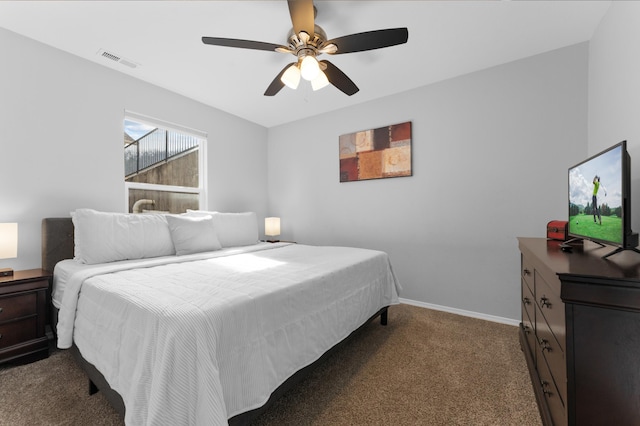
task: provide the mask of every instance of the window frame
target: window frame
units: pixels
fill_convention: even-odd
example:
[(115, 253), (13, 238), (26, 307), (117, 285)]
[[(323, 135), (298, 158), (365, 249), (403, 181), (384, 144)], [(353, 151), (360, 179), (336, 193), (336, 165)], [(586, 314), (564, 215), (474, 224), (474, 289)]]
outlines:
[[(166, 130), (170, 130), (190, 135), (198, 138), (198, 187), (191, 187), (133, 182), (125, 182), (124, 212), (129, 212), (129, 193), (130, 189), (152, 190), (167, 192), (181, 192), (185, 193), (198, 194), (198, 201), (199, 209), (206, 209), (207, 203), (207, 163), (206, 158), (208, 134), (204, 132), (137, 113), (125, 110), (122, 121), (124, 135), (124, 120), (129, 120)], [(122, 175), (124, 180), (124, 160), (122, 166)]]

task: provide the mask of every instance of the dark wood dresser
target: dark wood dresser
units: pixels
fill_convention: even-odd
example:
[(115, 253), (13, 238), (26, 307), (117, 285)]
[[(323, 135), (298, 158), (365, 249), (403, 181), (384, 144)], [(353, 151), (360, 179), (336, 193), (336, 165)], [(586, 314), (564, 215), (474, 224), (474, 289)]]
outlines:
[(606, 260), (601, 257), (615, 249), (587, 242), (569, 252), (562, 252), (559, 242), (540, 238), (518, 238), (521, 255), (522, 319), (520, 330), (520, 341), (528, 366), (544, 425), (640, 425), (640, 254), (628, 251), (617, 254)]

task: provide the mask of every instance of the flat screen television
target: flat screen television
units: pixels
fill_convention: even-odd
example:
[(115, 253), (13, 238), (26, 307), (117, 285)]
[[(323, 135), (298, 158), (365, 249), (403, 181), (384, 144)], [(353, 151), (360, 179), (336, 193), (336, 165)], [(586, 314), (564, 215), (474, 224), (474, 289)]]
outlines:
[(631, 232), (631, 194), (630, 157), (627, 151), (626, 141), (623, 141), (569, 168), (568, 173), (569, 207), (568, 234), (572, 241), (587, 240), (602, 244), (617, 246), (619, 248), (603, 257), (607, 257), (622, 250), (634, 250), (638, 243), (638, 234)]

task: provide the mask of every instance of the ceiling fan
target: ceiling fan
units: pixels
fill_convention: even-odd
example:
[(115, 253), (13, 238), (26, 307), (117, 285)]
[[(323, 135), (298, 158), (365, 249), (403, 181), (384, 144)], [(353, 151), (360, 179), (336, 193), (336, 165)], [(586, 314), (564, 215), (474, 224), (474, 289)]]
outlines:
[(349, 96), (354, 94), (360, 90), (351, 79), (338, 68), (327, 60), (318, 61), (317, 56), (324, 53), (332, 55), (372, 50), (406, 43), (408, 39), (408, 28), (395, 28), (370, 31), (348, 35), (328, 40), (324, 30), (319, 26), (315, 24), (315, 8), (312, 0), (288, 0), (288, 5), (293, 27), (290, 32), (287, 45), (282, 45), (264, 42), (236, 39), (213, 37), (202, 37), (203, 44), (289, 53), (297, 57), (296, 61), (285, 66), (265, 91), (264, 96), (274, 96), (286, 85), (296, 90), (301, 77), (311, 82), (314, 91), (331, 84)]

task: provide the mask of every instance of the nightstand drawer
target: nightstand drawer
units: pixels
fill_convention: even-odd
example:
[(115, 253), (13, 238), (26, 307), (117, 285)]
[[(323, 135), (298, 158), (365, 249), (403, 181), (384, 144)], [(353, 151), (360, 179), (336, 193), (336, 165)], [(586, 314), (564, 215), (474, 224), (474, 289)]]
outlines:
[(30, 293), (13, 296), (1, 297), (0, 300), (0, 324), (14, 319), (37, 314), (37, 296), (34, 292)]
[(7, 363), (12, 363), (16, 364), (34, 361), (48, 357), (48, 343), (46, 334), (47, 316), (47, 301), (52, 277), (50, 272), (42, 269), (31, 269), (33, 270), (14, 271), (13, 276), (0, 277), (0, 364)]
[(0, 349), (5, 348), (20, 343), (28, 341), (37, 337), (37, 317), (31, 317), (18, 321), (2, 324), (0, 324)]

